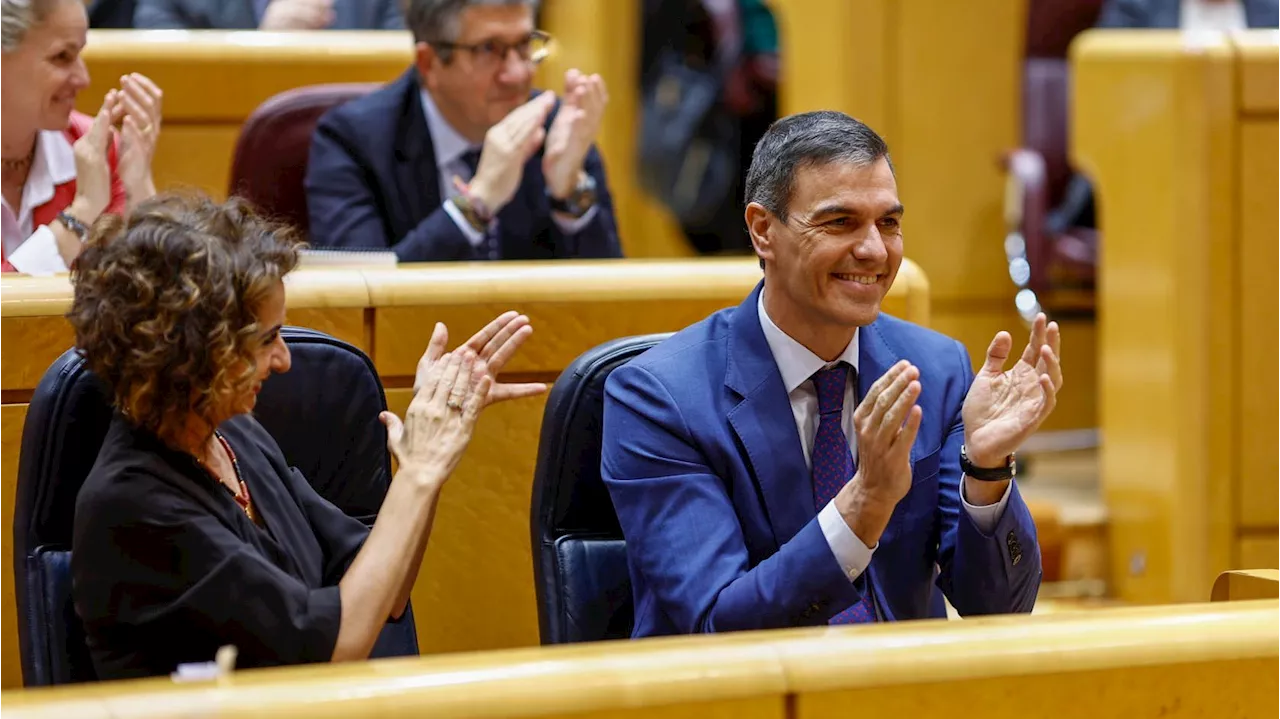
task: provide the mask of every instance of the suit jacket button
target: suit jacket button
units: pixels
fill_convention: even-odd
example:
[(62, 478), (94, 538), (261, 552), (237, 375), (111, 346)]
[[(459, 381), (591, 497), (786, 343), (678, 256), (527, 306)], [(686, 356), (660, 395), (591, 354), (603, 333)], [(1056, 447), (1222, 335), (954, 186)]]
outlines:
[(1019, 541), (1012, 530), (1006, 535), (1006, 544), (1012, 564), (1015, 566), (1019, 563), (1022, 556), (1022, 552)]

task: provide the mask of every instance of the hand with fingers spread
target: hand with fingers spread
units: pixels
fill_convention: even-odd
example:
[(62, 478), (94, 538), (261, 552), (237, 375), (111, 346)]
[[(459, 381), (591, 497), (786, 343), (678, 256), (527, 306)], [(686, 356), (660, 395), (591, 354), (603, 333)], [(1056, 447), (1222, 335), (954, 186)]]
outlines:
[(1003, 467), (1007, 460), (1053, 411), (1063, 380), (1060, 359), (1060, 331), (1056, 322), (1049, 322), (1042, 312), (1035, 318), (1028, 343), (1018, 361), (1008, 370), (1003, 369), (1012, 349), (1012, 339), (1008, 332), (998, 332), (989, 347), (984, 365), (975, 377), (966, 397), (962, 411), (967, 456), (976, 467)]
[[(496, 402), (532, 396), (545, 392), (547, 388), (544, 383), (499, 383), (496, 378), (508, 361), (533, 332), (528, 317), (511, 310), (500, 315), (465, 342), (464, 348), (474, 352), (481, 362), (485, 373), (491, 381), (491, 387), (485, 400), (485, 406)], [(425, 353), (419, 363), (417, 371), (419, 378), (425, 377), (431, 366), (439, 362), (445, 351), (448, 341), (447, 327), (437, 322)], [(421, 389), (415, 381), (415, 393)]]
[(853, 420), (858, 451), (858, 466), (855, 476), (836, 497), (836, 505), (854, 533), (869, 547), (877, 543), (894, 508), (910, 489), (912, 482), (910, 452), (922, 420), (922, 410), (917, 404), (921, 390), (919, 369), (903, 359), (874, 382), (853, 413)]
[(575, 188), (586, 157), (599, 132), (608, 98), (604, 81), (598, 74), (586, 75), (575, 69), (566, 71), (563, 101), (547, 135), (542, 164), (548, 190), (552, 197), (563, 199), (569, 196)]
[(524, 165), (542, 144), (546, 136), (544, 124), (555, 100), (554, 92), (546, 91), (514, 110), (486, 133), (476, 173), (469, 186), (470, 192), (485, 204), (489, 211), (495, 214), (511, 200), (520, 185)]
[(403, 421), (392, 412), (383, 412), (379, 417), (388, 430), (388, 448), (400, 465), (400, 471), (420, 481), (434, 485), (443, 484), (456, 468), (472, 436), (476, 421), (488, 395), (492, 382), (482, 361), (470, 349), (444, 355), (437, 361), (421, 367), (414, 384), (417, 388)]
[(109, 93), (113, 124), (120, 128), (121, 141), (118, 169), (131, 208), (154, 195), (156, 190), (152, 175), (152, 164), (161, 126), (163, 92), (146, 76), (136, 73), (120, 77), (120, 88)]

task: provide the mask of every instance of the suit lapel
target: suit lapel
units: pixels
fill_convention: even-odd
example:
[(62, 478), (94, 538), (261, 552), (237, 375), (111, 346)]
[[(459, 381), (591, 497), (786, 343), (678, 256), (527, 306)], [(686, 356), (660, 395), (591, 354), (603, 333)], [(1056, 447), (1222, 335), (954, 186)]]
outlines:
[(406, 209), (408, 216), (403, 227), (396, 228), (397, 234), (405, 234), (443, 203), (439, 190), (439, 177), (434, 150), (427, 125), (421, 98), (421, 87), (416, 70), (412, 68), (397, 81), (403, 94), (400, 118), (397, 127), (396, 150), (396, 175), (400, 204)]
[[(903, 358), (902, 354), (895, 349), (882, 332), (883, 323), (878, 319), (874, 323), (859, 329), (859, 356), (858, 395), (859, 401), (867, 395), (872, 384), (883, 375), (895, 364)], [(918, 459), (919, 441), (911, 447), (910, 461), (914, 463)]]
[(811, 481), (788, 397), (775, 361), (760, 326), (758, 299), (764, 283), (760, 283), (731, 317), (727, 351), (726, 386), (743, 398), (727, 415), (728, 421), (744, 448), (765, 505), (775, 540), (779, 546), (794, 537), (816, 514), (812, 496)]

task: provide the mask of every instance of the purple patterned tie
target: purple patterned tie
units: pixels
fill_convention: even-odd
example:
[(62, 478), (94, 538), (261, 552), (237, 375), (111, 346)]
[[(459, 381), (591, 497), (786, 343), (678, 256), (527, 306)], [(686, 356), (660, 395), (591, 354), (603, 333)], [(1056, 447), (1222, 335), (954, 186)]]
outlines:
[[(813, 490), (816, 510), (821, 511), (854, 475), (854, 463), (847, 438), (842, 429), (843, 403), (850, 367), (842, 362), (816, 373), (812, 377), (817, 394), (820, 419), (811, 454)], [(870, 587), (867, 581), (863, 597), (860, 602), (844, 610), (830, 620), (829, 624), (843, 624), (873, 622), (875, 617), (870, 598)], [(852, 378), (856, 384), (856, 370)]]

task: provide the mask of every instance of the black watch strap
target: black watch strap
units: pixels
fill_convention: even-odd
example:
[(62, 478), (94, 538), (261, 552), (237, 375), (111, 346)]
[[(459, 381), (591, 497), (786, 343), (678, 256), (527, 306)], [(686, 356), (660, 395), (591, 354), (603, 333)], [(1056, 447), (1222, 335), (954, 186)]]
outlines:
[(1005, 467), (989, 468), (981, 468), (974, 465), (968, 457), (966, 448), (963, 444), (960, 451), (960, 465), (964, 475), (980, 481), (1002, 481), (1012, 479), (1016, 476), (1015, 454), (1010, 454), (1007, 458), (1007, 463)]

